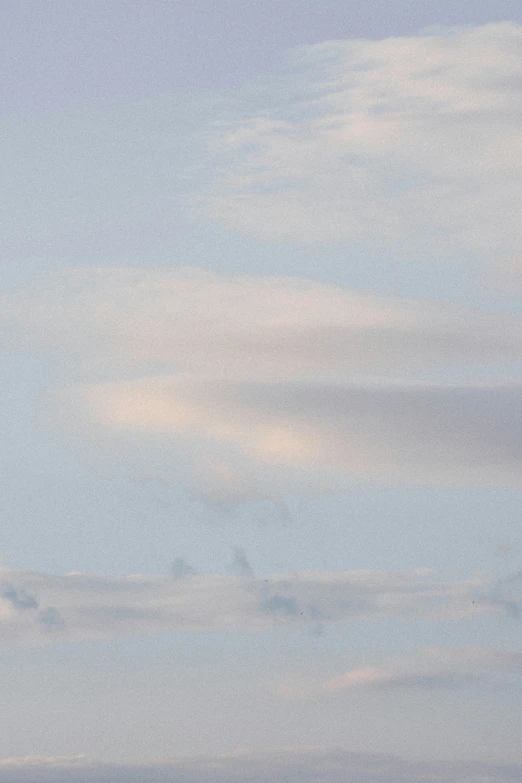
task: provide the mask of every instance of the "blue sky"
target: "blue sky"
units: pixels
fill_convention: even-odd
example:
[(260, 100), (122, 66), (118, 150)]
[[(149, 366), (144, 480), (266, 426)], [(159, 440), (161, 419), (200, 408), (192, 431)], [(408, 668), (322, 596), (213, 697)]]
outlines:
[(522, 399), (520, 374), (522, 265), (518, 204), (522, 195), (522, 12), (516, 2), (353, 2), (157, 2), (4, 3), (1, 10), (2, 88), (0, 359), (2, 390), (0, 652), (5, 723), (0, 736), (0, 781), (279, 781), (405, 783), (421, 777), (441, 783), (518, 780), (522, 775), (521, 527)]

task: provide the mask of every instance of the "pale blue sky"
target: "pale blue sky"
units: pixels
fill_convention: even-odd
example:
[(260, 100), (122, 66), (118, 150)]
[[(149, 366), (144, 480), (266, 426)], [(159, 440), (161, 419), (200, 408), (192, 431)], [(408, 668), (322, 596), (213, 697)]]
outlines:
[(372, 0), (347, 2), (329, 0), (321, 4), (308, 0), (265, 0), (259, 3), (230, 0), (218, 3), (184, 0), (174, 3), (164, 0), (147, 3), (90, 0), (82, 5), (61, 0), (51, 3), (39, 3), (28, 0), (4, 0), (1, 13), (1, 42), (6, 72), (2, 97), (3, 110), (21, 111), (108, 102), (146, 98), (157, 94), (181, 91), (230, 89), (275, 72), (284, 52), (293, 47), (340, 38), (382, 38), (390, 36), (414, 34), (427, 26), (475, 24), (497, 21), (522, 21), (522, 13), (517, 0), (485, 0), (479, 4), (471, 0), (440, 0), (436, 5), (428, 0)]
[[(0, 736), (0, 783), (37, 780), (129, 781), (162, 774), (158, 762), (187, 783), (208, 783), (208, 770), (196, 756), (209, 756), (226, 780), (340, 781), (324, 754), (341, 753), (346, 783), (405, 783), (412, 758), (435, 783), (473, 783), (471, 760), (497, 765), (487, 772), (502, 783), (522, 771), (521, 558), (521, 237), (517, 206), (522, 195), (522, 10), (515, 0), (448, 2), (267, 0), (263, 2), (6, 2), (0, 10), (1, 94), (0, 365), (2, 396), (0, 633), (4, 722)], [(379, 752), (400, 757), (378, 778)], [(291, 770), (276, 749), (300, 747)], [(197, 572), (175, 580), (177, 557)], [(457, 764), (443, 778), (435, 759)], [(349, 753), (369, 753), (361, 769)], [(98, 761), (131, 765), (107, 771)], [(518, 765), (510, 778), (502, 764)]]

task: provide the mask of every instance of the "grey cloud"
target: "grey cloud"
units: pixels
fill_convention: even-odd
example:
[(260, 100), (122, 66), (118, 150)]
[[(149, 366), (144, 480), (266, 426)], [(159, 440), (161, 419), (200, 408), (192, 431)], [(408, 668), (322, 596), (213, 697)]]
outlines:
[(269, 597), (263, 598), (260, 605), (261, 611), (277, 615), (284, 615), (292, 617), (297, 617), (301, 613), (300, 606), (297, 600), (294, 596), (284, 596), (278, 593), (276, 593)]
[[(274, 361), (283, 355), (323, 372), (343, 369), (348, 371), (355, 366), (362, 370), (371, 371), (376, 368), (395, 371), (420, 367), (429, 361), (433, 366), (452, 365), (472, 362), (481, 363), (512, 362), (520, 337), (508, 319), (481, 318), (475, 314), (472, 325), (450, 317), (445, 323), (411, 324), (407, 327), (398, 326), (355, 328), (351, 326), (306, 326), (280, 328), (250, 339), (244, 346), (245, 354), (249, 349), (264, 361), (272, 355)], [(238, 348), (241, 343), (240, 337), (236, 344)]]
[(298, 434), (309, 427), (319, 443), (318, 459), (329, 459), (332, 466), (338, 465), (357, 470), (358, 462), (366, 472), (393, 470), (411, 477), (417, 473), (420, 479), (426, 479), (430, 473), (440, 480), (472, 481), (476, 480), (520, 484), (522, 469), (522, 386), (518, 384), (493, 386), (457, 386), (385, 384), (381, 385), (244, 384), (234, 389), (223, 389), (222, 400), (254, 419), (286, 423)]
[(234, 547), (233, 551), (233, 555), (231, 563), (231, 567), (233, 572), (240, 576), (250, 577), (254, 577), (254, 571), (248, 560), (245, 552), (242, 547)]
[(460, 674), (443, 672), (436, 674), (415, 674), (405, 675), (401, 677), (391, 678), (388, 682), (372, 686), (373, 689), (380, 690), (406, 689), (437, 690), (459, 690), (484, 680), (479, 674)]
[[(323, 603), (322, 609), (310, 601), (302, 601), (293, 593), (292, 582), (276, 582), (272, 585), (263, 584), (259, 589), (260, 599), (259, 607), (262, 612), (284, 621), (298, 620), (311, 624), (310, 629), (313, 634), (320, 634), (324, 629), (322, 623), (330, 619), (327, 608)], [(370, 608), (362, 601), (349, 601), (343, 599), (335, 603), (339, 606), (342, 602), (343, 608), (356, 614)], [(334, 612), (336, 607), (330, 607)]]
[(361, 477), (421, 484), (521, 487), (522, 477), (522, 386), (520, 382), (492, 384), (439, 384), (432, 382), (278, 382), (216, 382), (172, 376), (118, 383), (89, 385), (67, 390), (58, 399), (63, 415), (75, 420), (85, 412), (90, 436), (103, 439), (135, 434), (144, 439), (160, 432), (171, 439), (173, 454), (180, 443), (189, 473), (193, 464), (201, 473), (206, 470), (200, 459), (201, 452), (224, 467), (214, 480), (230, 484), (227, 467), (235, 474), (257, 472), (258, 482), (268, 495), (281, 491), (291, 482), (312, 485), (345, 483)]
[(518, 571), (497, 581), (486, 596), (486, 600), (490, 600), (494, 604), (503, 608), (509, 616), (515, 619), (519, 619), (522, 612), (522, 571)]
[[(420, 572), (393, 573), (372, 571), (308, 572), (259, 578), (213, 574), (194, 574), (187, 578), (174, 579), (161, 575), (109, 578), (93, 574), (71, 574), (63, 576), (4, 570), (12, 583), (23, 583), (28, 594), (37, 591), (45, 608), (38, 612), (21, 610), (0, 619), (1, 639), (4, 648), (22, 645), (49, 644), (58, 639), (76, 641), (131, 635), (151, 635), (168, 631), (203, 631), (262, 632), (286, 625), (316, 632), (336, 623), (382, 617), (415, 616), (441, 621), (503, 611), (502, 607), (487, 597), (495, 582), (482, 576), (462, 581), (437, 580)], [(56, 628), (60, 634), (48, 633)]]
[(189, 783), (266, 783), (273, 780), (288, 783), (418, 783), (422, 780), (431, 783), (484, 783), (489, 780), (498, 783), (518, 783), (522, 778), (522, 765), (463, 761), (411, 760), (392, 755), (354, 753), (341, 749), (305, 748), (281, 749), (264, 753), (238, 752), (220, 756), (206, 756), (140, 765), (129, 765), (92, 762), (88, 760), (49, 760), (41, 759), (0, 762), (0, 783), (116, 783)]
[(7, 581), (2, 587), (0, 595), (12, 605), (16, 609), (37, 609), (39, 604), (35, 597), (27, 593), (24, 589), (15, 587)]
[(45, 627), (49, 629), (61, 628), (64, 624), (63, 619), (58, 611), (53, 607), (49, 607), (42, 611), (38, 613), (38, 621)]
[(63, 626), (63, 620), (57, 609), (51, 606), (40, 609), (40, 603), (33, 595), (27, 592), (24, 588), (16, 587), (9, 582), (4, 582), (0, 594), (1, 598), (9, 602), (14, 609), (20, 612), (24, 612), (28, 610), (36, 611), (36, 622), (47, 629), (57, 628)]
[(179, 557), (174, 560), (172, 567), (172, 575), (175, 580), (182, 579), (189, 576), (194, 575), (196, 572), (192, 566), (186, 562), (184, 558)]

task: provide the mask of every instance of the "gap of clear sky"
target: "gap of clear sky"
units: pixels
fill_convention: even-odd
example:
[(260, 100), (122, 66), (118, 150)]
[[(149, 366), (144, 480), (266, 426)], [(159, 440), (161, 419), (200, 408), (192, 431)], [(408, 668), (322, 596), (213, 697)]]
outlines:
[(522, 779), (521, 518), (522, 420), (522, 264), (519, 207), (522, 190), (522, 8), (516, 0), (313, 2), (307, 0), (47, 3), (5, 0), (0, 10), (1, 104), (0, 369), (2, 392), (0, 635), (2, 726), (0, 732), (0, 781), (132, 781), (373, 783), (511, 781)]

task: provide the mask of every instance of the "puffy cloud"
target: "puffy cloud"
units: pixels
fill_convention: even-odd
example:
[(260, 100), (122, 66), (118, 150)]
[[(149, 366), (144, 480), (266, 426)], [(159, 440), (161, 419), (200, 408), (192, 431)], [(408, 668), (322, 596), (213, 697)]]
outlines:
[(415, 657), (394, 657), (383, 666), (367, 666), (350, 670), (323, 681), (300, 683), (294, 679), (287, 680), (279, 686), (278, 691), (283, 697), (293, 699), (310, 698), (315, 699), (358, 689), (409, 689), (414, 688), (437, 689), (453, 689), (462, 687), (478, 682), (482, 685), (488, 683), (492, 685), (512, 680), (512, 675), (522, 676), (522, 653), (506, 651), (487, 647), (462, 646), (458, 648), (426, 647), (419, 650)]
[(516, 764), (506, 765), (495, 763), (434, 761), (430, 760), (410, 760), (390, 755), (352, 753), (346, 750), (309, 747), (296, 747), (260, 753), (243, 750), (222, 755), (188, 758), (141, 765), (98, 763), (82, 758), (49, 758), (10, 759), (0, 763), (0, 783), (111, 783), (141, 783), (145, 780), (155, 783), (169, 783), (176, 780), (185, 783), (227, 783), (247, 780), (251, 783), (264, 783), (268, 780), (282, 780), (292, 783), (417, 783), (424, 780), (433, 783), (514, 783), (522, 778), (522, 767)]
[(323, 572), (300, 572), (293, 574), (279, 574), (256, 578), (242, 568), (242, 575), (191, 574), (189, 578), (175, 578), (157, 575), (110, 578), (94, 574), (73, 573), (61, 576), (5, 569), (4, 574), (18, 594), (37, 595), (39, 608), (15, 606), (7, 599), (0, 599), (0, 620), (2, 645), (7, 648), (19, 645), (42, 645), (65, 640), (109, 639), (120, 636), (157, 634), (166, 631), (194, 631), (227, 630), (237, 632), (258, 632), (287, 627), (317, 628), (348, 621), (386, 617), (415, 616), (437, 621), (461, 619), (483, 614), (502, 612), (504, 608), (493, 593), (497, 584), (483, 575), (460, 581), (437, 579), (433, 574), (420, 571), (401, 573), (369, 571)]
[(283, 75), (285, 102), (280, 101), (280, 83), (259, 112), (229, 127), (213, 144), (222, 164), (222, 176), (206, 197), (207, 212), (237, 229), (265, 238), (286, 238), (298, 243), (354, 240), (406, 256), (454, 259), (471, 251), (482, 259), (510, 258), (519, 251), (522, 234), (516, 206), (522, 198), (522, 82), (522, 26), (506, 22), (382, 40), (338, 40), (302, 48), (290, 56), (291, 69)]

